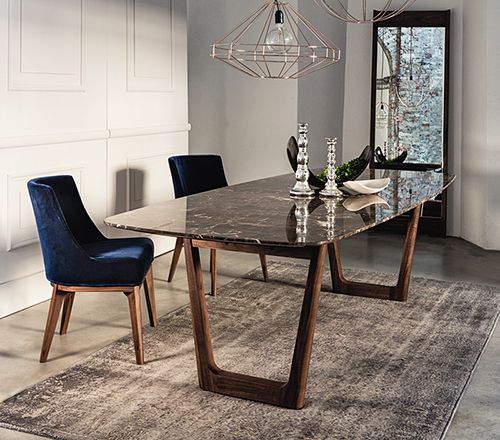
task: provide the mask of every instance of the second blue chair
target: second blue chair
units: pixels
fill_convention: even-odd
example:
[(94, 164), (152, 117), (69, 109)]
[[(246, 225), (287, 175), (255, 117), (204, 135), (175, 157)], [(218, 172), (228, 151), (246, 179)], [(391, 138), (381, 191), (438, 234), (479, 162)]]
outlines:
[[(169, 165), (173, 182), (175, 197), (179, 198), (228, 186), (221, 157), (217, 155), (182, 155), (169, 157)], [(178, 238), (175, 247), (169, 274), (168, 278), (168, 282), (172, 282), (183, 245), (183, 240)], [(216, 250), (211, 248), (210, 255), (211, 291), (212, 295), (216, 295), (217, 290), (216, 275)], [(268, 276), (266, 260), (266, 256), (261, 254), (260, 259), (264, 280), (268, 281)]]

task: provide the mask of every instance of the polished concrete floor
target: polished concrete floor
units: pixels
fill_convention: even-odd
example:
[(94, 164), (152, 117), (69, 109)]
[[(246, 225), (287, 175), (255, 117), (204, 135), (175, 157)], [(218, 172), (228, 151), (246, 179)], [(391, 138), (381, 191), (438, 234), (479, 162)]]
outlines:
[[(55, 336), (48, 363), (39, 365), (38, 358), (48, 304), (43, 303), (0, 320), (0, 401), (27, 387), (72, 365), (93, 352), (130, 332), (127, 302), (122, 294), (77, 294), (69, 334), (63, 337)], [(500, 439), (500, 331), (497, 327), (481, 359), (470, 384), (458, 408), (452, 424), (446, 436), (446, 440), (475, 440)], [(420, 238), (417, 243), (414, 265), (414, 275), (447, 280), (461, 280), (493, 285), (500, 287), (500, 252), (487, 252), (460, 239), (442, 239)], [(344, 266), (362, 269), (395, 272), (400, 264), (402, 237), (367, 233), (345, 241), (341, 245)], [(179, 268), (174, 282), (168, 285), (165, 281), (171, 254), (158, 258), (154, 266), (159, 317), (187, 303), (187, 284), (183, 264)], [(220, 253), (218, 259), (219, 283), (223, 284), (245, 273), (259, 265), (258, 257), (252, 255)], [(0, 440), (33, 439), (38, 437), (0, 429)]]

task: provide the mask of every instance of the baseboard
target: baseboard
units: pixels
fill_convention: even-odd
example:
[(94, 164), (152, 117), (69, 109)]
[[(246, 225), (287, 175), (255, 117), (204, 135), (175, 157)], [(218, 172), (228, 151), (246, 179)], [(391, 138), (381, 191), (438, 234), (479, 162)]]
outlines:
[(0, 318), (7, 316), (47, 300), (50, 299), (52, 293), (50, 283), (46, 280), (44, 272), (41, 272), (36, 274), (8, 282), (0, 285)]

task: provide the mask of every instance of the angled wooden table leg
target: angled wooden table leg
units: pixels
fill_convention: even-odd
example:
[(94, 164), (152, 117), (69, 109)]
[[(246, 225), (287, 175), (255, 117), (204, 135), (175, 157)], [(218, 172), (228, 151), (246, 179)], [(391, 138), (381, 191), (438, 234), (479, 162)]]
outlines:
[(404, 247), (402, 261), (397, 284), (394, 286), (389, 286), (351, 281), (346, 279), (343, 274), (338, 243), (336, 242), (330, 245), (328, 250), (329, 254), (330, 268), (334, 292), (348, 295), (377, 298), (403, 302), (408, 301), (408, 292), (411, 279), (411, 275), (415, 245), (416, 241), (421, 210), (421, 204), (413, 210), (407, 232)]
[(176, 241), (174, 250), (172, 258), (171, 265), (168, 277), (167, 282), (172, 282), (173, 280), (178, 263), (180, 255), (182, 251), (183, 243), (183, 239), (181, 238), (177, 238)]
[(217, 366), (213, 355), (212, 342), (198, 247), (193, 247), (191, 239), (184, 239), (184, 245), (188, 278), (199, 383), (202, 389), (220, 394), (262, 402), (293, 409), (299, 409), (303, 408), (317, 314), (324, 263), (327, 249), (326, 245), (315, 248), (312, 254), (300, 319), (289, 379), (286, 383), (225, 371)]

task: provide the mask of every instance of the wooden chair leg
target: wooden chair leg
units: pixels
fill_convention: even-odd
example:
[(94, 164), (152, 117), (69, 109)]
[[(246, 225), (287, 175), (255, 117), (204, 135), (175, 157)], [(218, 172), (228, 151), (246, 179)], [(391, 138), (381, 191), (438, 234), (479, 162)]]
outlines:
[(59, 316), (64, 299), (66, 295), (66, 292), (60, 291), (58, 290), (57, 286), (54, 286), (47, 319), (44, 335), (40, 357), (40, 362), (43, 363), (47, 361), (48, 355)]
[(172, 282), (178, 263), (179, 259), (183, 246), (183, 239), (179, 238), (177, 238), (171, 264), (170, 271), (168, 277), (168, 282)]
[(148, 271), (146, 277), (144, 281), (144, 288), (147, 306), (148, 310), (148, 314), (151, 327), (155, 327), (158, 325), (156, 309), (156, 303), (155, 298), (154, 287), (153, 270), (151, 265)]
[(210, 264), (211, 286), (211, 295), (216, 297), (217, 293), (217, 279), (216, 258), (216, 249), (210, 249)]
[(262, 254), (259, 254), (261, 265), (263, 276), (264, 281), (267, 282), (268, 280), (268, 272), (266, 259), (266, 255)]
[(74, 292), (68, 292), (64, 300), (61, 322), (60, 331), (60, 335), (64, 335), (67, 334), (69, 322), (72, 310), (75, 294)]
[(136, 286), (132, 292), (124, 292), (127, 296), (129, 305), (133, 338), (136, 360), (137, 364), (141, 365), (144, 364), (143, 338), (142, 331), (142, 317), (141, 313), (140, 290), (140, 286)]

